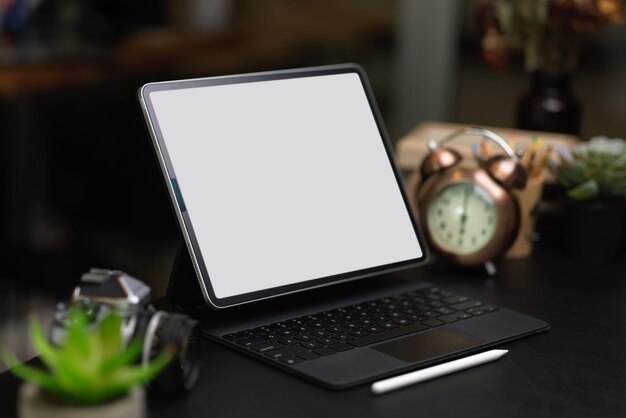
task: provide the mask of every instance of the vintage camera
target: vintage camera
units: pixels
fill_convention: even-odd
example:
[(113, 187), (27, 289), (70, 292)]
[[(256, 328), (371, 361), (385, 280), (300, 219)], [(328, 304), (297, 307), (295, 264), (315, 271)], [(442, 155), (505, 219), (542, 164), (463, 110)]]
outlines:
[(197, 339), (196, 328), (197, 322), (183, 314), (157, 310), (150, 304), (151, 290), (145, 283), (121, 271), (92, 268), (81, 276), (80, 284), (75, 288), (69, 303), (57, 305), (51, 331), (51, 341), (59, 345), (65, 338), (67, 320), (70, 306), (79, 306), (84, 308), (93, 323), (97, 323), (109, 313), (115, 313), (125, 318), (122, 327), (122, 339), (126, 345), (137, 337), (142, 340), (143, 347), (140, 362), (146, 363), (156, 356), (167, 346), (173, 344), (178, 351), (170, 363), (157, 378), (151, 382), (149, 388), (158, 392), (174, 394), (189, 391), (197, 379), (199, 368), (196, 352)]

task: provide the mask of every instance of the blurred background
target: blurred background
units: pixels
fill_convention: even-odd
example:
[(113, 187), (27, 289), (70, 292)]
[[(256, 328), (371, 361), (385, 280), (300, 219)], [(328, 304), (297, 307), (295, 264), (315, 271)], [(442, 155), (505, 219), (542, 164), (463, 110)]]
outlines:
[[(477, 23), (478, 0), (263, 0), (0, 0), (0, 171), (1, 206), (0, 211), (0, 345), (20, 345), (23, 313), (34, 307), (49, 313), (54, 299), (67, 296), (82, 272), (93, 266), (122, 269), (152, 285), (155, 296), (163, 296), (179, 240), (176, 221), (170, 207), (136, 97), (137, 88), (146, 82), (348, 62), (360, 63), (369, 75), (384, 119), (394, 143), (418, 123), (429, 120), (515, 128), (517, 102), (531, 84), (519, 57), (513, 57), (506, 71), (494, 72), (481, 57), (482, 28)], [(584, 108), (579, 131), (581, 139), (596, 135), (626, 137), (626, 25), (614, 25), (589, 34), (582, 41), (573, 87)]]

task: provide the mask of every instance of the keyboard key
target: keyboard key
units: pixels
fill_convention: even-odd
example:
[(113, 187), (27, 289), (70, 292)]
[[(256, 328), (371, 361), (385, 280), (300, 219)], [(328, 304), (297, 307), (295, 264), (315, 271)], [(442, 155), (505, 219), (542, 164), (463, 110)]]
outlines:
[(321, 356), (326, 356), (335, 354), (337, 351), (325, 347), (321, 347), (323, 348), (320, 348), (313, 350), (313, 352)]
[(452, 308), (459, 311), (463, 311), (472, 308), (480, 307), (483, 306), (483, 303), (479, 301), (473, 300), (469, 300), (467, 301), (462, 303), (456, 304), (451, 305)]
[(448, 297), (444, 299), (444, 302), (451, 305), (465, 302), (469, 300), (469, 298), (465, 296), (461, 296), (458, 295), (454, 296)]
[(403, 318), (399, 319), (395, 319), (392, 321), (396, 324), (403, 326), (413, 323), (413, 321), (407, 318)]
[(263, 353), (268, 357), (278, 359), (282, 357), (287, 357), (292, 356), (298, 353), (307, 350), (303, 347), (299, 346), (292, 346), (290, 347), (285, 347), (275, 350)]
[(293, 356), (287, 356), (289, 357), (285, 357), (279, 358), (280, 361), (284, 363), (290, 365), (294, 365), (303, 362), (304, 360), (300, 358)]
[(281, 330), (285, 330), (287, 328), (285, 324), (279, 323), (275, 323), (267, 326), (272, 332), (276, 332)]
[(264, 343), (266, 342), (265, 340), (253, 337), (244, 337), (246, 338), (242, 338), (235, 340), (235, 343), (242, 346), (247, 347), (251, 347), (258, 344)]
[(340, 333), (346, 330), (343, 329), (343, 328), (335, 326), (325, 329), (332, 334)]
[(329, 337), (324, 338), (318, 339), (319, 342), (323, 344), (328, 346), (329, 345), (335, 344), (339, 342), (339, 340)]
[(300, 341), (305, 341), (303, 342), (310, 341), (314, 341), (316, 338), (313, 336), (309, 334), (299, 334), (301, 335), (296, 335), (294, 338)]
[(415, 323), (402, 327), (397, 327), (394, 329), (389, 330), (385, 332), (374, 334), (356, 339), (348, 342), (349, 344), (360, 347), (403, 335), (423, 330), (428, 329), (428, 327), (420, 323)]
[(345, 333), (340, 333), (342, 334), (337, 334), (333, 336), (333, 337), (338, 339), (342, 341), (345, 341), (350, 340), (354, 338), (352, 335)]
[(231, 341), (252, 336), (246, 331), (240, 331), (240, 332), (228, 334), (223, 336), (224, 339), (231, 340)]
[(307, 327), (302, 325), (294, 325), (296, 326), (292, 326), (291, 330), (298, 333), (305, 333), (309, 332), (310, 328)]
[(302, 346), (308, 349), (314, 349), (322, 347), (324, 345), (316, 341), (309, 341), (301, 344), (301, 346)]
[(368, 335), (370, 335), (370, 333), (364, 330), (361, 329), (358, 329), (354, 330), (348, 331), (349, 334), (356, 337), (360, 337)]
[(310, 351), (304, 351), (302, 352), (297, 354), (296, 356), (304, 360), (312, 360), (320, 357), (321, 356), (317, 354)]
[(267, 333), (259, 328), (255, 328), (248, 331), (249, 334), (255, 337), (259, 338), (263, 338), (263, 335), (267, 334)]
[(341, 352), (349, 350), (354, 348), (353, 346), (345, 343), (339, 343), (328, 347), (336, 351)]
[(380, 325), (379, 326), (383, 328), (389, 330), (397, 327), (399, 326), (391, 322), (382, 322), (378, 324)]
[(429, 320), (424, 320), (423, 323), (431, 327), (435, 327), (440, 326), (445, 324), (446, 323), (437, 319), (427, 319)]
[(441, 307), (436, 309), (435, 310), (435, 311), (445, 315), (450, 314), (455, 312), (456, 311), (445, 307)]
[(279, 343), (284, 345), (289, 346), (295, 345), (300, 343), (301, 342), (292, 338), (283, 338), (278, 340)]
[(371, 333), (377, 333), (385, 331), (385, 329), (384, 328), (377, 325), (373, 325), (375, 326), (365, 327), (365, 331), (366, 330)]
[(258, 352), (263, 353), (274, 350), (284, 347), (283, 345), (275, 343), (265, 343), (263, 344), (259, 344), (251, 347), (252, 349), (253, 350)]
[(485, 314), (485, 311), (481, 309), (477, 308), (472, 308), (465, 311), (475, 316), (479, 316)]
[(439, 320), (443, 321), (447, 323), (450, 323), (458, 321), (457, 315), (455, 314), (449, 314), (451, 315), (446, 315), (439, 317)]

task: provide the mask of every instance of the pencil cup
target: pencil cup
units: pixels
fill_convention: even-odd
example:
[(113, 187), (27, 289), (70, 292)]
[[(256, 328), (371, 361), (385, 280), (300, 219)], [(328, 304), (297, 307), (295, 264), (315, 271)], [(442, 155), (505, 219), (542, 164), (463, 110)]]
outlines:
[(542, 194), (544, 182), (544, 174), (542, 173), (534, 177), (529, 178), (527, 182), (526, 187), (522, 190), (514, 192), (518, 200), (520, 208), (520, 227), (516, 238), (504, 257), (511, 258), (523, 258), (529, 256), (532, 251), (536, 219), (538, 211), (538, 207)]

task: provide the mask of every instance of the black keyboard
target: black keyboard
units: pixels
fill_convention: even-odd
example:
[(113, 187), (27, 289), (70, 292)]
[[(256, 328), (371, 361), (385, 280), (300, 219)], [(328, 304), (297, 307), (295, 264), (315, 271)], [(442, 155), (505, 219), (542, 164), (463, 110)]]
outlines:
[(286, 364), (292, 365), (379, 342), (403, 335), (417, 332), (496, 311), (497, 307), (435, 287), (422, 289), (364, 302), (270, 324), (222, 336), (225, 340), (256, 353)]

